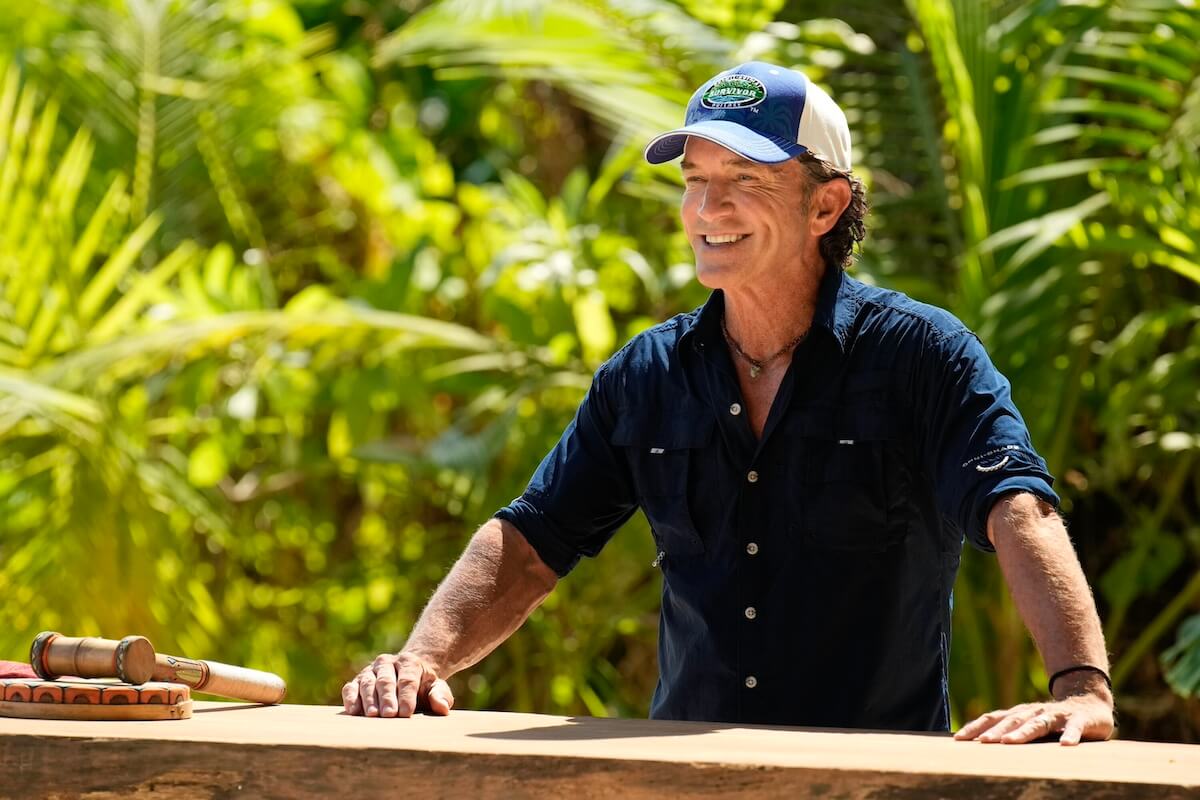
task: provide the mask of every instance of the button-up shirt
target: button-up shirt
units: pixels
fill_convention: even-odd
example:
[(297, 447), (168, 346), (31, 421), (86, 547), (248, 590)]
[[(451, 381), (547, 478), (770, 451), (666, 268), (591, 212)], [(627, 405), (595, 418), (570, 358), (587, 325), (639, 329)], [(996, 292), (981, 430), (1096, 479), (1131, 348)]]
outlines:
[(546, 564), (564, 577), (583, 556), (593, 556), (640, 506), (649, 520), (663, 577), (659, 646), (659, 680), (650, 709), (653, 718), (911, 730), (949, 729), (947, 684), (953, 586), (964, 540), (991, 551), (985, 528), (988, 511), (1003, 494), (1026, 490), (1057, 506), (1046, 464), (1035, 452), (1006, 380), (991, 363), (978, 338), (951, 314), (892, 291), (871, 287), (831, 268), (822, 281), (810, 334), (795, 350), (759, 439), (754, 435), (721, 326), (724, 296), (716, 290), (704, 306), (637, 335), (599, 369), (576, 415), (519, 498), (495, 515), (517, 526)]

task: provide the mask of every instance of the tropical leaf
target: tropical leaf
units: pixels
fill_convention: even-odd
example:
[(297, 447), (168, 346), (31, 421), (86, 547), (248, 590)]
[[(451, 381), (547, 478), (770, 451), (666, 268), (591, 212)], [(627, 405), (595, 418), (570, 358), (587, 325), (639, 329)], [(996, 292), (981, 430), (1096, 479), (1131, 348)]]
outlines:
[[(243, 496), (231, 477), (241, 470), (231, 438), (202, 411), (225, 386), (206, 377), (240, 370), (243, 359), (257, 360), (258, 379), (267, 385), (299, 358), (317, 362), (325, 371), (385, 350), (393, 360), (407, 353), (453, 351), (497, 356), (507, 349), (469, 327), (426, 317), (384, 311), (310, 293), (282, 310), (270, 309), (272, 291), (261, 291), (261, 272), (234, 259), (230, 247), (205, 250), (186, 240), (156, 264), (146, 254), (161, 217), (152, 211), (138, 222), (120, 212), (131, 203), (123, 177), (116, 177), (90, 215), (76, 205), (91, 166), (90, 133), (82, 128), (71, 138), (61, 159), (53, 158), (57, 106), (39, 103), (38, 92), (10, 67), (0, 95), (0, 174), (7, 217), (0, 236), (0, 320), (7, 344), (0, 370), (0, 440), (7, 469), (0, 488), (0, 593), (10, 624), (0, 641), (5, 652), (19, 648), (32, 627), (61, 627), (87, 631), (137, 630), (157, 638), (181, 623), (189, 643), (204, 650), (224, 628), (212, 584), (190, 578), (175, 592), (182, 564), (200, 564), (199, 548), (214, 552), (232, 546), (227, 496)], [(228, 419), (240, 419), (240, 429), (277, 437), (281, 420), (270, 406), (249, 408), (230, 391)], [(539, 350), (519, 354), (534, 375), (551, 372)], [(41, 612), (31, 613), (25, 586), (62, 588), (41, 590)], [(506, 425), (496, 421), (485, 456), (495, 457)], [(91, 598), (110, 595), (114, 585), (133, 592), (99, 608)], [(163, 398), (190, 402), (158, 417)], [(265, 402), (286, 405), (273, 390)], [(132, 595), (152, 600), (137, 607)], [(284, 485), (270, 476), (262, 486)]]
[[(204, 0), (115, 0), (111, 2), (55, 1), (58, 32), (43, 43), (27, 43), (21, 55), (33, 74), (70, 100), (65, 109), (69, 122), (94, 131), (107, 158), (118, 155), (132, 162), (128, 200), (130, 216), (140, 223), (155, 208), (174, 225), (183, 219), (200, 226), (221, 224), (239, 240), (259, 249), (266, 246), (261, 215), (266, 205), (247, 196), (234, 157), (245, 151), (247, 141), (265, 135), (313, 73), (309, 60), (327, 50), (332, 40), (329, 29), (304, 32), (291, 9), (278, 1), (252, 4), (214, 3)], [(260, 24), (269, 19), (270, 30)]]
[(1193, 615), (1183, 622), (1179, 628), (1176, 643), (1162, 654), (1162, 661), (1167, 670), (1165, 678), (1173, 689), (1181, 695), (1187, 697), (1200, 693), (1200, 615)]
[[(734, 45), (667, 2), (532, 2), (485, 4), (443, 2), (432, 5), (381, 44), (377, 54), (378, 63), (427, 64), (436, 68), (443, 79), (468, 76), (482, 69), (513, 79), (543, 81), (562, 87), (620, 136), (640, 135), (674, 126), (690, 94), (692, 82), (678, 70), (679, 63), (689, 60), (696, 75), (705, 73), (710, 65), (727, 61), (733, 54)], [(681, 49), (664, 47), (668, 30)]]

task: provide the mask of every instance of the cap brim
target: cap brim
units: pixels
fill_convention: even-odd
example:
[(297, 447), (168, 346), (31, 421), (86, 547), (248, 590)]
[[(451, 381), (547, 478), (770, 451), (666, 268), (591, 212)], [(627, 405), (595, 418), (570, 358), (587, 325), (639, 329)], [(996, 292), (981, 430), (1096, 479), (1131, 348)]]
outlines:
[(661, 164), (679, 157), (683, 153), (687, 138), (691, 136), (705, 139), (733, 151), (746, 158), (761, 163), (781, 163), (805, 152), (808, 149), (784, 138), (757, 133), (737, 123), (724, 120), (705, 120), (662, 134), (649, 142), (643, 155), (650, 164)]

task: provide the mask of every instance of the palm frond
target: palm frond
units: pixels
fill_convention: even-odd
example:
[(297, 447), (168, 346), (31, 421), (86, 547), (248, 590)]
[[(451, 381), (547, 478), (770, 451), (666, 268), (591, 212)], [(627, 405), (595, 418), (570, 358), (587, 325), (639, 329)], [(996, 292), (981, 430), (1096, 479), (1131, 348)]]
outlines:
[[(480, 7), (473, 3), (443, 2), (429, 7), (379, 45), (377, 63), (428, 64), (445, 80), (483, 72), (521, 80), (544, 81), (563, 88), (619, 135), (644, 134), (675, 125), (692, 90), (691, 74), (705, 74), (732, 58), (736, 46), (667, 2), (638, 2), (498, 3)], [(667, 37), (657, 32), (672, 30), (680, 49), (665, 47)], [(691, 35), (678, 36), (681, 28)]]
[(67, 119), (94, 132), (106, 156), (131, 163), (130, 214), (139, 223), (154, 207), (170, 222), (185, 219), (211, 226), (222, 221), (237, 238), (253, 247), (263, 247), (262, 225), (236, 188), (240, 179), (228, 156), (246, 148), (251, 137), (268, 132), (314, 71), (307, 59), (329, 49), (332, 39), (329, 29), (257, 32), (241, 18), (254, 10), (202, 0), (141, 0), (137, 2), (104, 4), (65, 0), (61, 4), (67, 28), (41, 49), (27, 48), (20, 54), (34, 75), (64, 95)]

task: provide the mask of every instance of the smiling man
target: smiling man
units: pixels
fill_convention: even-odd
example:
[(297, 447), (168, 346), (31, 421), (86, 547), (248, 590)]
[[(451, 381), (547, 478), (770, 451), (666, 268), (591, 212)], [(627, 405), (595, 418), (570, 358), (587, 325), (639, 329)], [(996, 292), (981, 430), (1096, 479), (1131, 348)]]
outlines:
[(1110, 737), (1114, 726), (1105, 647), (1092, 598), (1059, 515), (1050, 477), (1000, 376), (973, 334), (946, 311), (856, 281), (843, 273), (864, 233), (865, 190), (852, 172), (850, 138), (844, 115), (828, 95), (799, 72), (754, 61), (719, 74), (696, 90), (683, 127), (657, 137), (645, 151), (652, 164), (683, 156), (682, 222), (695, 253), (698, 280), (713, 291), (706, 305), (638, 335), (600, 368), (575, 418), (519, 497), (481, 528), (430, 602), (401, 653), (381, 655), (343, 688), (348, 713), (406, 717), (419, 708), (446, 714), (454, 702), (444, 678), (478, 661), (511, 634), (581, 557), (594, 555), (639, 507), (649, 519), (663, 576), (658, 682), (650, 714), (655, 718), (904, 730), (947, 730), (951, 593), (964, 541), (996, 553), (1010, 590), (1045, 660), (1054, 699), (989, 713), (958, 731), (959, 738), (1018, 743), (1060, 732), (1063, 744)]

